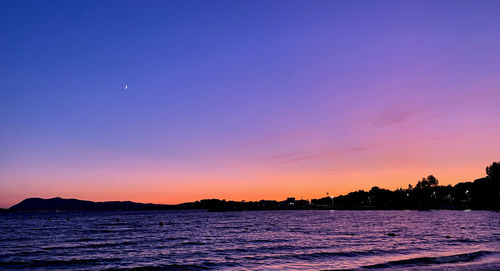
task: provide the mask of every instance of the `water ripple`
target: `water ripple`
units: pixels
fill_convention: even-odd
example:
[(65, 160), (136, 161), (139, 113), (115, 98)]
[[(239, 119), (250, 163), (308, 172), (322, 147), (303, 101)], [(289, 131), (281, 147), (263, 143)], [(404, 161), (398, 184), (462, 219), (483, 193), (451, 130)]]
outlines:
[(204, 270), (211, 269), (246, 270), (265, 269), (274, 270), (363, 269), (396, 269), (437, 267), (479, 269), (500, 269), (500, 226), (500, 213), (483, 211), (471, 212), (445, 211), (425, 212), (403, 211), (268, 211), (217, 213), (198, 211), (147, 211), (135, 212), (17, 213), (0, 213), (0, 269), (87, 270)]

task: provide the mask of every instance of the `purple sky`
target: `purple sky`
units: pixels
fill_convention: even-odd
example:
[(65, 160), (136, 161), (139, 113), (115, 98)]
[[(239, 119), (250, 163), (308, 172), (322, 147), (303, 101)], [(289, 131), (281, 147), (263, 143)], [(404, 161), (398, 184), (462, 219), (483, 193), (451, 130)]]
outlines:
[(484, 176), (484, 167), (500, 158), (500, 1), (9, 1), (0, 1), (0, 207), (7, 207), (30, 196), (61, 196), (100, 200), (127, 200), (173, 203), (209, 197), (235, 199), (280, 199), (290, 195), (307, 198), (369, 188), (374, 185), (391, 188), (403, 187), (433, 173), (444, 184)]

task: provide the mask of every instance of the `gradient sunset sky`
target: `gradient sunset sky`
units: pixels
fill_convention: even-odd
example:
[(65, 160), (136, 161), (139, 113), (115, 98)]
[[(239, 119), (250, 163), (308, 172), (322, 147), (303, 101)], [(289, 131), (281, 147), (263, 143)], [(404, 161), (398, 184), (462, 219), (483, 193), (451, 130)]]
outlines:
[(500, 158), (500, 1), (211, 1), (42, 1), (0, 0), (0, 207), (8, 207), (28, 197), (68, 197), (98, 201), (119, 200), (160, 203), (175, 203), (210, 198), (237, 200), (284, 199), (289, 196), (310, 199), (378, 186), (392, 189), (407, 186), (432, 173), (443, 184), (453, 184), (485, 176), (485, 167)]

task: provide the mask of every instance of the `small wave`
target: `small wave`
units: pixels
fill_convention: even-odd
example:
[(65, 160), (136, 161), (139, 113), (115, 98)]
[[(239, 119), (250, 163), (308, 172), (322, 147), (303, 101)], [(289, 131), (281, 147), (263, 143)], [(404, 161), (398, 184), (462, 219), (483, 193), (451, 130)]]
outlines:
[(21, 261), (12, 261), (4, 262), (0, 261), (0, 266), (8, 267), (7, 266), (13, 267), (26, 268), (37, 268), (41, 267), (60, 266), (80, 265), (93, 264), (99, 264), (104, 262), (108, 262), (117, 261), (121, 258), (99, 258), (97, 259), (80, 259), (58, 260), (43, 260)]
[(309, 260), (321, 258), (345, 257), (354, 257), (359, 256), (359, 254), (354, 252), (319, 252), (315, 253), (309, 253), (301, 254), (287, 255), (288, 257), (293, 258), (304, 260)]
[(463, 243), (478, 243), (479, 241), (474, 240), (466, 238), (464, 239), (457, 239), (456, 241)]
[(135, 267), (127, 268), (110, 268), (106, 270), (111, 271), (120, 270), (137, 271), (146, 271), (167, 270), (204, 270), (213, 269), (211, 268), (203, 265), (189, 264), (172, 264), (168, 265), (152, 265)]
[(382, 255), (387, 253), (392, 254), (396, 251), (392, 250), (366, 250), (368, 251), (346, 252), (341, 251), (337, 252), (319, 252), (307, 253), (287, 254), (281, 255), (251, 256), (247, 256), (243, 258), (250, 260), (265, 260), (270, 258), (277, 259), (286, 259), (295, 260), (295, 259), (311, 261), (321, 259), (333, 259), (341, 257), (344, 258), (352, 258), (370, 255)]
[(126, 241), (125, 242), (111, 243), (93, 243), (82, 246), (79, 247), (84, 248), (88, 247), (91, 248), (110, 247), (126, 245), (132, 245), (137, 243), (138, 242)]
[(92, 241), (95, 239), (89, 238), (79, 238), (81, 239), (76, 239), (77, 242), (83, 242)]
[(155, 265), (135, 267), (130, 268), (108, 269), (109, 270), (140, 270), (138, 271), (147, 270), (219, 270), (223, 269), (227, 267), (232, 267), (239, 266), (239, 263), (229, 262), (218, 262), (204, 261), (204, 262), (188, 264), (167, 264)]
[(422, 257), (406, 259), (402, 260), (390, 261), (385, 263), (366, 266), (363, 267), (368, 269), (377, 268), (386, 268), (397, 267), (431, 265), (438, 264), (442, 264), (462, 262), (470, 262), (487, 255), (493, 254), (495, 252), (487, 251), (479, 251), (475, 252), (445, 256), (431, 257)]
[(33, 251), (24, 251), (11, 253), (5, 254), (0, 254), (0, 258), (4, 257), (13, 256), (28, 256), (40, 254), (46, 253), (46, 251), (42, 250), (35, 250)]
[(104, 223), (96, 224), (96, 226), (119, 226), (128, 225), (128, 223), (122, 222), (113, 222), (109, 223)]
[(40, 248), (43, 250), (48, 251), (52, 250), (67, 249), (71, 249), (78, 248), (81, 246), (77, 244), (67, 243), (65, 243), (63, 244), (51, 246), (44, 246)]
[(86, 243), (82, 244), (74, 243), (66, 243), (59, 245), (42, 247), (41, 249), (46, 251), (55, 250), (73, 249), (86, 248), (94, 248), (107, 247), (111, 247), (125, 245), (132, 245), (137, 243), (138, 242), (128, 241), (125, 241), (121, 242), (117, 242), (113, 243), (109, 242), (99, 243)]
[(164, 241), (179, 240), (188, 240), (188, 238), (182, 237), (167, 237), (159, 239), (160, 241)]
[(408, 252), (405, 250), (365, 250), (365, 251), (339, 252), (322, 252), (308, 253), (288, 255), (290, 257), (309, 260), (313, 259), (322, 258), (343, 257), (352, 258), (350, 257), (373, 256), (379, 256), (387, 254), (402, 253)]
[(215, 229), (240, 229), (243, 227), (239, 226), (217, 226), (219, 227), (215, 227)]
[(266, 255), (246, 256), (242, 258), (253, 261), (259, 261), (271, 259), (293, 260), (294, 259), (306, 260), (310, 261), (315, 260), (319, 258), (325, 258), (348, 257), (356, 257), (355, 253), (343, 252), (320, 252), (316, 253), (306, 253), (296, 254), (274, 255)]
[(185, 242), (183, 242), (173, 245), (173, 247), (192, 246), (200, 245), (204, 245), (207, 243), (203, 242), (189, 241)]
[(254, 243), (278, 243), (287, 242), (290, 240), (286, 239), (282, 239), (279, 238), (275, 239), (258, 239), (250, 240), (252, 239), (246, 240), (246, 239), (242, 241), (244, 241)]

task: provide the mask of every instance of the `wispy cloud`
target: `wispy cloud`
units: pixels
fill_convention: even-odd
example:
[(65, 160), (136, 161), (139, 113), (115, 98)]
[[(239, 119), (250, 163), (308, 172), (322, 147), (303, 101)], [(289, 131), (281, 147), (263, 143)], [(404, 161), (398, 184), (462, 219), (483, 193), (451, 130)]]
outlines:
[(447, 108), (458, 107), (475, 101), (476, 102), (485, 99), (485, 95), (481, 96), (475, 92), (474, 95), (467, 94), (463, 94), (445, 98), (415, 101), (411, 102), (407, 101), (387, 107), (384, 111), (377, 115), (373, 121), (373, 125), (380, 127), (406, 123), (413, 124), (427, 121), (438, 117), (437, 111), (438, 111), (442, 108)]
[(298, 138), (304, 135), (305, 132), (301, 131), (297, 131), (299, 132), (293, 132), (277, 136), (273, 136), (266, 138), (262, 138), (246, 142), (239, 145), (241, 147), (251, 147), (259, 145), (270, 144), (277, 143), (285, 141), (290, 141)]
[(415, 114), (415, 112), (400, 112), (396, 113), (385, 113), (380, 115), (373, 123), (377, 126), (386, 126), (394, 124), (401, 123), (407, 121), (409, 117)]
[(296, 152), (285, 153), (283, 154), (271, 155), (264, 158), (265, 159), (280, 159), (287, 158), (296, 157), (304, 153), (300, 151), (296, 151)]
[(388, 126), (398, 124), (410, 122), (419, 122), (427, 120), (437, 116), (431, 113), (431, 108), (422, 108), (424, 109), (407, 110), (403, 110), (399, 111), (396, 109), (389, 110), (384, 112), (378, 116), (375, 120), (373, 124), (380, 127)]
[(356, 152), (360, 152), (368, 150), (379, 147), (396, 144), (404, 142), (402, 141), (394, 141), (390, 142), (382, 143), (360, 146), (357, 146), (345, 148), (336, 149), (323, 152), (316, 153), (307, 155), (298, 156), (281, 162), (282, 165), (294, 163), (307, 160), (324, 158), (343, 154), (348, 153)]

